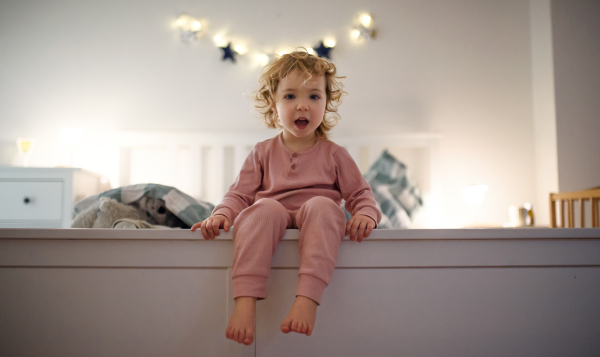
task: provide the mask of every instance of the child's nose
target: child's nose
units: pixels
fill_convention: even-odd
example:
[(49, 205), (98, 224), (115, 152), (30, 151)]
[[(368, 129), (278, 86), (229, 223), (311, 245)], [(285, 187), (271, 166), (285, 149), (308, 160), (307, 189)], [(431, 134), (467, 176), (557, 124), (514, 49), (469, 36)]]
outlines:
[(306, 101), (303, 100), (298, 103), (298, 110), (308, 110), (309, 107), (307, 101)]

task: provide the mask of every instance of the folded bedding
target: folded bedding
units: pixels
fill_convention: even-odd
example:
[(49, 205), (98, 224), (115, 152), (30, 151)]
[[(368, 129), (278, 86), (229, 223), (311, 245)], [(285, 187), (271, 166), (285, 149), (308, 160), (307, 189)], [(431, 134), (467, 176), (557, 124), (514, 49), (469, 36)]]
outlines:
[[(406, 166), (392, 155), (385, 149), (380, 156), (364, 175), (364, 177), (371, 187), (378, 207), (382, 213), (382, 219), (377, 228), (380, 229), (397, 229), (410, 228), (411, 220), (423, 203), (421, 193), (419, 187), (411, 182), (408, 176), (408, 170)], [(351, 219), (351, 215), (344, 209), (347, 219)]]
[(118, 219), (128, 219), (136, 221), (145, 221), (150, 227), (138, 222), (139, 228), (157, 228), (154, 226), (160, 226), (188, 228), (194, 224), (209, 217), (215, 205), (203, 201), (199, 201), (177, 189), (173, 187), (148, 183), (121, 187), (103, 192), (97, 195), (91, 196), (75, 204), (74, 209), (75, 217), (72, 224), (72, 228), (112, 228)]

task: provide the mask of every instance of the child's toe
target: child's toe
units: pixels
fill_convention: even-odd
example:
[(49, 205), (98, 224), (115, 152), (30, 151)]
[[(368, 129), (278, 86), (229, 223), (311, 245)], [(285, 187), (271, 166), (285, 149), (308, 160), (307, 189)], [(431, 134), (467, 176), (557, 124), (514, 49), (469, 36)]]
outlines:
[(308, 325), (305, 323), (302, 324), (301, 332), (305, 334), (306, 332), (307, 334), (308, 329)]
[(226, 336), (228, 339), (235, 340), (235, 330), (231, 327), (226, 330)]
[(238, 328), (234, 333), (234, 340), (239, 343), (242, 343), (243, 336), (241, 331)]
[(253, 340), (253, 333), (250, 331), (246, 331), (245, 334), (245, 338), (244, 336), (243, 342), (245, 345), (249, 345), (252, 344)]

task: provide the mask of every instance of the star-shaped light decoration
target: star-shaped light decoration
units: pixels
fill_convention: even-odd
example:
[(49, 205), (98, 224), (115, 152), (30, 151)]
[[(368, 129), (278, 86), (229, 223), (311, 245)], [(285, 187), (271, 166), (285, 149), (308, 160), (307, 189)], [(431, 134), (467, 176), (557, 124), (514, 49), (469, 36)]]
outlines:
[(175, 24), (181, 31), (181, 39), (183, 43), (190, 43), (196, 41), (200, 37), (200, 33), (202, 26), (201, 22), (197, 19), (186, 14), (180, 14)]
[(357, 32), (356, 38), (360, 38), (359, 37), (367, 40), (374, 39), (376, 35), (376, 33), (375, 29), (365, 27), (363, 24), (359, 24), (355, 29)]
[(224, 61), (227, 59), (231, 59), (231, 60), (234, 64), (236, 61), (234, 55), (234, 53), (236, 53), (231, 47), (231, 42), (229, 42), (226, 47), (220, 47), (223, 51), (223, 56), (222, 60)]
[(317, 54), (319, 57), (323, 57), (331, 60), (330, 53), (333, 48), (331, 47), (326, 47), (323, 41), (321, 41), (319, 47), (315, 48), (314, 49)]

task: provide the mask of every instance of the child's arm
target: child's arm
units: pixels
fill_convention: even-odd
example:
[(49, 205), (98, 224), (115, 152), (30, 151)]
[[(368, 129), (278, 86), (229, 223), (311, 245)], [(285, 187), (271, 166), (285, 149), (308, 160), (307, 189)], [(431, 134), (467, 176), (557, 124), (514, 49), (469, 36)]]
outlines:
[(209, 240), (213, 239), (220, 234), (219, 229), (221, 228), (228, 232), (238, 214), (244, 209), (248, 207), (254, 202), (254, 198), (258, 190), (262, 184), (262, 169), (259, 156), (259, 147), (257, 143), (246, 159), (238, 176), (225, 195), (221, 203), (215, 207), (210, 217), (203, 221), (195, 224), (190, 228), (192, 232), (200, 227), (203, 237)]
[(340, 147), (334, 154), (334, 158), (336, 163), (337, 183), (343, 198), (346, 201), (345, 206), (346, 210), (351, 213), (352, 217), (347, 223), (346, 228), (346, 234), (350, 234), (350, 239), (354, 240), (356, 236), (360, 242), (369, 235), (372, 229), (376, 228), (377, 224), (381, 219), (381, 213), (378, 208), (371, 188), (362, 175), (356, 164), (345, 148)]
[(225, 195), (221, 203), (214, 208), (212, 215), (220, 215), (225, 216), (232, 225), (240, 212), (253, 204), (256, 195), (262, 185), (263, 174), (263, 170), (260, 157), (260, 144), (256, 144), (246, 159), (235, 182), (231, 185), (228, 191)]
[(192, 233), (199, 227), (205, 239), (210, 240), (215, 239), (215, 236), (218, 236), (220, 233), (219, 229), (222, 228), (227, 232), (228, 232), (231, 226), (228, 218), (222, 215), (217, 214), (212, 216), (201, 222), (194, 224), (191, 228)]

